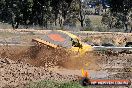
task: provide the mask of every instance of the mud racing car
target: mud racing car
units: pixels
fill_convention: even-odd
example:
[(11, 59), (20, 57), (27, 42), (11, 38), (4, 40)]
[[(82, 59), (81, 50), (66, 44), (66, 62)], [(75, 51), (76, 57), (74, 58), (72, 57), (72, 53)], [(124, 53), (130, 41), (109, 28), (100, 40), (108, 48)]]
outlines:
[(32, 39), (33, 42), (36, 42), (44, 44), (53, 48), (61, 47), (65, 48), (74, 52), (78, 52), (82, 54), (86, 53), (84, 52), (95, 51), (93, 50), (98, 51), (103, 50), (107, 50), (122, 51), (120, 52), (125, 51), (131, 51), (132, 49), (132, 42), (128, 42), (124, 47), (120, 47), (110, 46), (109, 45), (107, 46), (103, 45), (105, 46), (96, 46), (92, 45), (82, 42), (80, 38), (73, 34), (69, 32), (60, 30), (53, 30), (49, 32), (44, 35), (40, 38)]

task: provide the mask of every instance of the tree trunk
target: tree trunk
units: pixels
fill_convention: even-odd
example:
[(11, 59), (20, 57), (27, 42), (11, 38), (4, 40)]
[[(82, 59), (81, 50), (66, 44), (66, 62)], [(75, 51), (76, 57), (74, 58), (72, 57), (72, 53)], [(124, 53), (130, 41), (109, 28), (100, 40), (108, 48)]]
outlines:
[(125, 32), (128, 32), (128, 26), (129, 25), (125, 24)]
[(83, 27), (83, 20), (84, 22), (82, 11), (82, 5), (81, 0), (80, 1), (80, 17), (81, 27)]
[(81, 22), (81, 27), (85, 26), (83, 24), (83, 20), (79, 21)]
[(132, 26), (130, 32), (131, 34), (132, 31)]
[(55, 18), (55, 26), (57, 26), (57, 23)]
[(47, 29), (47, 22), (48, 22), (46, 17), (46, 24), (45, 25)]
[(59, 20), (60, 27), (62, 27), (62, 19), (60, 17)]
[(127, 15), (124, 15), (124, 20), (125, 32), (128, 32), (128, 22)]

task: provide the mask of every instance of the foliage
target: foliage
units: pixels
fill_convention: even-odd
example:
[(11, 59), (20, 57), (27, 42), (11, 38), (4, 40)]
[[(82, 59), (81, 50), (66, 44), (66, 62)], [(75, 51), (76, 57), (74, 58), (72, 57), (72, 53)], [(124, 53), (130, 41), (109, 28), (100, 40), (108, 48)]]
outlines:
[(73, 18), (78, 19), (79, 22), (80, 20), (81, 26), (82, 28), (84, 25), (85, 13), (82, 2), (80, 1), (82, 0), (73, 0), (69, 9), (68, 16), (67, 14), (67, 19), (71, 19), (69, 18), (75, 19)]
[(102, 15), (102, 21), (101, 19), (102, 24), (106, 25), (108, 28), (119, 28), (117, 29), (122, 28), (124, 27), (123, 21), (124, 21), (123, 15), (119, 13), (114, 14), (110, 15), (110, 13), (106, 13)]
[[(109, 0), (110, 8), (111, 13), (113, 14), (117, 14), (118, 13), (122, 14), (122, 22), (125, 28), (125, 32), (129, 31), (128, 30), (128, 19), (127, 15), (129, 14), (132, 9), (132, 0)], [(119, 23), (119, 22), (118, 21), (118, 23)]]
[(91, 27), (91, 20), (88, 18), (86, 18), (85, 21), (86, 27), (92, 28)]
[[(0, 21), (2, 22), (11, 23), (14, 28), (17, 28), (19, 24), (26, 25), (32, 24), (37, 25), (37, 24), (47, 26), (47, 22), (50, 21), (55, 21), (57, 18), (59, 13), (61, 13), (58, 11), (62, 11), (62, 15), (65, 19), (65, 17), (67, 13), (66, 13), (68, 9), (68, 7), (69, 7), (72, 0), (1, 0), (0, 3)], [(63, 8), (60, 8), (61, 7)]]
[(132, 7), (132, 0), (109, 0), (110, 5), (111, 9), (111, 12), (117, 12), (125, 14), (128, 14), (130, 10)]
[(107, 32), (108, 30), (105, 28), (101, 26), (97, 26), (95, 29), (95, 31), (103, 32)]
[(78, 20), (79, 19), (73, 18), (68, 18), (70, 19), (66, 19), (64, 23), (64, 25), (68, 25), (74, 27), (75, 27)]

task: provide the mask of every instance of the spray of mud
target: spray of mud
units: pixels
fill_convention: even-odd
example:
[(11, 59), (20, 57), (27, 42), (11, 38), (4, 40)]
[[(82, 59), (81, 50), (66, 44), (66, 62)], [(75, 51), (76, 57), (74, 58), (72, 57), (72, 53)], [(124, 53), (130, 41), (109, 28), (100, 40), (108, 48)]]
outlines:
[(27, 46), (22, 47), (10, 46), (2, 47), (0, 51), (1, 51), (1, 57), (6, 58), (4, 57), (8, 57), (8, 58), (16, 61), (20, 61), (31, 64), (32, 65), (38, 67), (42, 66), (45, 67), (52, 67), (57, 66), (69, 69), (80, 69), (82, 68), (87, 69), (98, 70), (99, 68), (98, 64), (97, 63), (97, 56), (92, 52), (86, 53), (85, 55), (81, 56), (80, 57), (78, 53), (78, 55), (74, 53), (70, 52), (63, 48), (57, 48), (57, 49), (43, 45), (35, 45), (37, 46), (25, 47)]

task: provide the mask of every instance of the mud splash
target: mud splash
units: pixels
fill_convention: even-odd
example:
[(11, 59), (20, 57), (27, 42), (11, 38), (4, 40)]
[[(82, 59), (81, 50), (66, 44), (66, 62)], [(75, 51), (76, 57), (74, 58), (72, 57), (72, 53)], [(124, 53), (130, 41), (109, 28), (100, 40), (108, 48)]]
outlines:
[(21, 61), (25, 63), (28, 63), (34, 66), (39, 67), (41, 66), (46, 67), (52, 67), (57, 66), (69, 69), (82, 69), (80, 68), (91, 69), (95, 70), (99, 69), (97, 62), (97, 56), (95, 56), (93, 52), (86, 53), (84, 56), (80, 56), (74, 53), (74, 54), (70, 52), (69, 52), (65, 49), (64, 48), (60, 48), (56, 49), (42, 45), (37, 45), (39, 46), (33, 46), (29, 47), (25, 46), (22, 47), (10, 46), (1, 47), (0, 50), (1, 51), (0, 56), (3, 58), (7, 57), (12, 60), (19, 61)]

